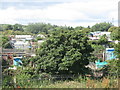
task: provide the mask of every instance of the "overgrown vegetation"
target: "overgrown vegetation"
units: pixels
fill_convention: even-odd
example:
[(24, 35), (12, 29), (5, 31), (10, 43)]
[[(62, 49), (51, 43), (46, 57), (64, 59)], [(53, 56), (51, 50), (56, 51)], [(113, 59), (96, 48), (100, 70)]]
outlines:
[[(118, 86), (117, 80), (119, 73), (118, 73), (120, 69), (120, 43), (116, 44), (116, 45), (111, 42), (111, 43), (107, 41), (106, 35), (104, 35), (99, 39), (101, 40), (90, 41), (87, 37), (88, 33), (92, 31), (108, 31), (112, 32), (110, 37), (114, 40), (119, 40), (120, 42), (119, 33), (119, 28), (117, 27), (112, 27), (112, 23), (107, 23), (103, 22), (105, 23), (100, 23), (95, 25), (91, 27), (88, 26), (87, 28), (80, 26), (74, 28), (72, 27), (62, 26), (58, 26), (49, 24), (41, 23), (32, 23), (28, 25), (27, 26), (18, 24), (12, 25), (7, 24), (1, 25), (0, 30), (3, 31), (3, 46), (4, 48), (10, 46), (7, 42), (9, 42), (9, 38), (6, 36), (13, 35), (20, 35), (25, 34), (23, 35), (29, 34), (34, 35), (43, 33), (46, 37), (46, 41), (42, 44), (40, 48), (37, 49), (37, 55), (36, 57), (28, 58), (23, 58), (23, 67), (18, 67), (17, 70), (13, 70), (9, 69), (9, 65), (7, 61), (3, 61), (3, 66), (5, 66), (3, 69), (3, 88), (61, 88), (113, 88), (117, 88)], [(109, 61), (107, 62), (109, 63), (107, 68), (108, 72), (104, 77), (98, 78), (92, 78), (90, 75), (90, 70), (84, 66), (91, 62), (93, 62), (99, 58), (94, 57), (97, 53), (101, 53), (105, 49), (105, 45), (112, 46), (110, 47), (115, 47), (116, 54), (118, 59)], [(67, 75), (67, 77), (63, 79), (59, 77), (55, 78), (54, 75)], [(44, 38), (38, 37), (33, 41), (35, 41), (40, 40)], [(75, 76), (73, 77), (69, 77), (69, 75)]]

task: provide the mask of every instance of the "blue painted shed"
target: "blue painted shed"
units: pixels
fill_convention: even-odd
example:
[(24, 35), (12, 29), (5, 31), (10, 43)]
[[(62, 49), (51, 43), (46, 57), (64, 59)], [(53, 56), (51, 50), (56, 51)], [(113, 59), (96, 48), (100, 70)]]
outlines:
[(106, 48), (106, 60), (109, 60), (116, 59), (116, 55), (114, 53), (115, 49), (114, 51), (114, 48)]

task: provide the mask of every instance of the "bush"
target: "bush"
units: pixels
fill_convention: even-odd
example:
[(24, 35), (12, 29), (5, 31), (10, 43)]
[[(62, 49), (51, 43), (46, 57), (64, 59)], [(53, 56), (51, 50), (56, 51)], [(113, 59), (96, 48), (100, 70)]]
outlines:
[(118, 75), (119, 73), (118, 69), (119, 71), (120, 69), (119, 65), (118, 67), (119, 61), (120, 60), (109, 60), (108, 63), (108, 73), (113, 73), (114, 75)]

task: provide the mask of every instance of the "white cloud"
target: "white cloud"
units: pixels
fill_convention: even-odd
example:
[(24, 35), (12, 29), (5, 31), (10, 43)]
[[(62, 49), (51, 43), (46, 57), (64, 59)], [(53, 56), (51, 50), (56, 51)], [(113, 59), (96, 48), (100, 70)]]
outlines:
[[(13, 24), (23, 22), (22, 20), (26, 20), (26, 23), (32, 22), (36, 20), (38, 21), (36, 22), (44, 22), (49, 23), (47, 22), (54, 24), (60, 25), (77, 26), (82, 25), (84, 26), (93, 25), (98, 22), (102, 22), (107, 21), (111, 22), (113, 17), (116, 22), (117, 20), (117, 11), (118, 0), (100, 0), (102, 1), (94, 0), (89, 1), (87, 0), (84, 1), (80, 0), (69, 0), (69, 3), (62, 3), (47, 7), (48, 8), (40, 9), (16, 9), (16, 7), (10, 7), (6, 9), (0, 9), (0, 23), (9, 23)], [(13, 1), (24, 1), (22, 0), (10, 0)], [(65, 2), (65, 0), (59, 0), (57, 1)], [(49, 0), (50, 1), (53, 2), (56, 0)], [(43, 2), (47, 2), (48, 0), (43, 0), (45, 1)], [(37, 1), (39, 0), (34, 0)], [(5, 0), (7, 1), (9, 0)], [(33, 0), (29, 0), (31, 1)]]
[[(79, 1), (83, 1), (83, 0), (1, 0), (1, 2), (72, 2), (75, 1), (73, 2)], [(85, 0), (84, 1), (88, 1), (89, 0)]]

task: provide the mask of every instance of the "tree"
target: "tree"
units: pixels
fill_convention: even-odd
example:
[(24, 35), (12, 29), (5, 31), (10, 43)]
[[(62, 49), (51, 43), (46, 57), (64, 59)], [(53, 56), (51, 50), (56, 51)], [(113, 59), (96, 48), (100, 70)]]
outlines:
[(2, 59), (2, 67), (3, 65), (2, 71), (4, 71), (4, 70), (9, 68), (10, 64), (9, 65), (10, 61), (9, 63), (10, 60), (6, 60)]
[(91, 32), (91, 29), (87, 28), (83, 28), (82, 31), (82, 33), (87, 33), (85, 34), (89, 35), (87, 34)]
[[(112, 60), (110, 63), (110, 69), (109, 70), (113, 72), (117, 72), (119, 79), (120, 77), (120, 42), (116, 43), (118, 44), (114, 44), (115, 52), (117, 59), (116, 60)], [(111, 33), (111, 37), (113, 40), (117, 40), (120, 41), (120, 27), (114, 27), (110, 29)]]
[(16, 31), (23, 31), (23, 28), (21, 24), (16, 24), (14, 25), (13, 26), (13, 30)]
[(68, 74), (72, 73), (75, 74), (81, 73), (85, 73), (85, 64), (86, 66), (89, 62), (89, 59), (91, 55), (90, 53), (94, 50), (90, 47), (92, 46), (88, 44), (88, 38), (80, 31), (60, 30), (58, 31), (53, 33), (51, 37), (47, 40), (43, 44), (40, 49), (37, 50), (37, 58), (38, 58), (36, 62), (38, 69), (36, 70), (41, 71), (43, 71), (49, 73), (47, 72), (54, 74)]
[(118, 27), (114, 26), (113, 26), (109, 28), (108, 31), (108, 32), (112, 32), (118, 29)]
[(120, 59), (118, 60), (109, 60), (108, 63), (108, 73), (113, 74), (115, 75), (113, 76), (116, 76), (120, 78)]
[[(115, 45), (115, 49), (117, 57), (119, 60), (118, 59), (119, 64), (118, 62), (119, 68), (119, 72), (120, 70), (120, 42), (119, 42), (119, 43)], [(120, 33), (120, 26), (119, 28), (119, 35)], [(119, 39), (118, 37), (117, 40), (120, 41), (120, 37)]]
[(9, 24), (5, 24), (7, 25), (4, 25), (4, 30), (13, 30), (13, 26)]
[(9, 38), (8, 37), (4, 35), (2, 38), (2, 47), (5, 48), (12, 48), (11, 44), (10, 46)]
[(102, 35), (98, 41), (99, 46), (100, 45), (104, 45), (108, 44), (108, 40), (106, 35), (103, 35), (103, 37)]
[(76, 28), (75, 26), (75, 30), (81, 30), (85, 28), (81, 26), (77, 26)]
[(98, 23), (92, 26), (92, 30), (95, 31), (108, 31), (108, 29), (113, 25), (110, 23), (102, 22), (104, 23)]
[(90, 29), (92, 27), (88, 26), (87, 28)]
[(3, 31), (3, 28), (1, 24), (0, 27), (0, 31)]
[(3, 35), (13, 35), (14, 31), (13, 33), (13, 30), (6, 30), (8, 31), (3, 31)]
[(118, 58), (120, 59), (120, 44), (119, 42), (116, 46), (115, 44), (115, 50)]
[(48, 32), (48, 30), (52, 29), (53, 26), (51, 24), (37, 23), (32, 23), (28, 25), (25, 30), (27, 32), (34, 33), (35, 34), (43, 32), (47, 34)]
[(9, 38), (7, 36), (3, 36), (2, 39), (2, 46), (4, 47), (7, 42), (8, 44)]
[[(108, 67), (109, 72), (116, 73), (116, 77), (117, 75), (120, 79), (120, 43), (119, 41), (119, 43), (114, 45), (115, 51), (115, 53), (117, 58), (118, 59), (109, 61), (109, 69)], [(120, 38), (118, 40), (120, 41)]]
[(111, 33), (111, 36), (110, 36), (112, 40), (118, 40), (120, 37), (120, 27), (116, 27)]

